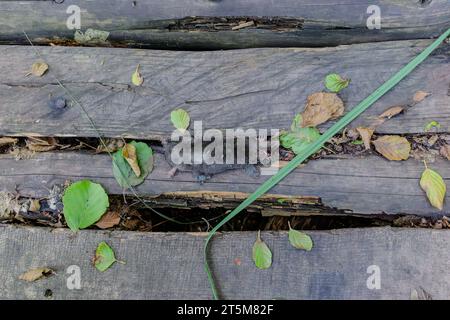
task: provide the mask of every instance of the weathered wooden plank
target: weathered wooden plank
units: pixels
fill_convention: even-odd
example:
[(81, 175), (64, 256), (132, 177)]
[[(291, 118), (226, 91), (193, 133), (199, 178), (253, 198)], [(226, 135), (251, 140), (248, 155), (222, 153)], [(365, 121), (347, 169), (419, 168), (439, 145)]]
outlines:
[[(401, 162), (388, 161), (380, 157), (370, 156), (365, 158), (333, 159), (314, 160), (297, 169), (271, 190), (270, 194), (298, 197), (299, 210), (313, 213), (318, 204), (330, 207), (362, 214), (416, 214), (426, 216), (450, 213), (450, 198), (448, 194), (444, 210), (440, 212), (430, 206), (424, 193), (419, 186), (419, 180), (424, 168), (422, 162), (412, 159)], [(102, 184), (110, 194), (122, 194), (122, 190), (113, 178), (111, 159), (106, 155), (95, 155), (84, 153), (38, 153), (32, 159), (16, 161), (12, 155), (0, 155), (0, 186), (11, 191), (18, 190), (22, 196), (45, 197), (53, 184), (62, 184), (67, 179), (74, 181), (85, 178), (89, 178)], [(180, 172), (172, 178), (167, 175), (171, 168), (161, 155), (156, 154), (155, 167), (144, 183), (137, 188), (137, 192), (143, 195), (157, 195), (165, 193), (186, 192), (189, 198), (189, 192), (205, 193), (204, 198), (208, 201), (208, 192), (229, 192), (221, 195), (225, 198), (233, 198), (232, 193), (251, 193), (269, 177), (252, 178), (246, 175), (240, 170), (229, 171), (215, 176), (202, 185), (188, 172)], [(437, 160), (429, 165), (441, 174), (448, 185), (450, 178), (450, 168), (445, 160)], [(241, 200), (243, 195), (237, 194), (237, 201)], [(215, 203), (220, 205), (220, 200)]]
[[(57, 76), (82, 103), (104, 136), (125, 136), (143, 138), (159, 138), (170, 135), (173, 129), (170, 119), (170, 111), (177, 107), (185, 108), (194, 120), (203, 120), (203, 129), (247, 128), (288, 129), (294, 115), (303, 109), (308, 95), (324, 89), (323, 80), (328, 73), (337, 72), (352, 79), (350, 87), (342, 92), (347, 112), (390, 77), (429, 44), (429, 40), (420, 40), (346, 46), (322, 49), (253, 49), (217, 52), (181, 52), (101, 48), (39, 47), (41, 52), (50, 65), (50, 72), (41, 78), (24, 76), (37, 57), (30, 47), (0, 46), (0, 135), (15, 135), (38, 134), (43, 135), (96, 136), (97, 134), (79, 108), (75, 105), (59, 110), (51, 109), (48, 104), (50, 97), (63, 96), (69, 98), (63, 89), (57, 85), (53, 76)], [(422, 133), (426, 123), (434, 119), (441, 124), (440, 130), (444, 132), (450, 128), (450, 98), (448, 94), (450, 81), (450, 45), (446, 44), (396, 87), (359, 118), (352, 126), (371, 124), (374, 117), (390, 106), (408, 103), (417, 90), (429, 91), (433, 95), (403, 115), (384, 123), (376, 129), (381, 133)], [(130, 77), (139, 63), (145, 80), (142, 87), (131, 87)]]
[[(27, 31), (36, 43), (58, 42), (73, 39), (74, 30), (69, 30), (66, 24), (69, 14), (65, 12), (69, 6), (75, 4), (81, 8), (81, 29), (93, 28), (110, 31), (109, 41), (116, 44), (157, 48), (210, 49), (224, 49), (249, 47), (322, 46), (378, 41), (413, 39), (435, 37), (447, 28), (450, 17), (450, 4), (445, 0), (422, 1), (400, 0), (374, 0), (369, 2), (357, 0), (278, 0), (275, 6), (271, 0), (253, 0), (249, 1), (229, 0), (216, 1), (212, 0), (198, 1), (194, 0), (184, 1), (182, 5), (176, 0), (165, 1), (147, 0), (132, 1), (122, 0), (103, 0), (91, 1), (81, 0), (65, 1), (61, 4), (57, 4), (52, 1), (0, 1), (0, 43), (26, 43), (21, 30)], [(372, 14), (367, 12), (370, 5), (376, 5), (381, 9), (381, 30), (367, 30), (367, 19)], [(242, 21), (255, 21), (253, 26), (232, 30)]]
[[(271, 268), (263, 271), (255, 268), (251, 259), (251, 249), (256, 237), (256, 232), (236, 232), (217, 235), (213, 240), (210, 258), (217, 283), (223, 299), (410, 299), (412, 290), (424, 289), (434, 299), (448, 299), (450, 292), (450, 277), (448, 272), (450, 255), (447, 244), (450, 240), (450, 231), (415, 229), (371, 228), (367, 229), (346, 229), (331, 231), (310, 232), (314, 242), (314, 249), (309, 252), (294, 249), (288, 242), (286, 232), (263, 232), (262, 237), (273, 252), (273, 264)], [(53, 299), (212, 299), (203, 265), (203, 252), (204, 234), (83, 231), (74, 234), (65, 229), (19, 227), (0, 225), (0, 295), (1, 299), (44, 299), (44, 292), (49, 288), (53, 293)], [(114, 248), (117, 258), (126, 261), (126, 265), (116, 264), (104, 273), (98, 272), (91, 264), (91, 257), (100, 241), (106, 241)], [(18, 276), (29, 269), (44, 266), (53, 267), (58, 274), (29, 284), (18, 280)], [(66, 284), (69, 275), (65, 272), (70, 265), (79, 266), (81, 271), (81, 290), (68, 290)], [(374, 271), (369, 266), (379, 266), (380, 289), (368, 289), (367, 280)]]

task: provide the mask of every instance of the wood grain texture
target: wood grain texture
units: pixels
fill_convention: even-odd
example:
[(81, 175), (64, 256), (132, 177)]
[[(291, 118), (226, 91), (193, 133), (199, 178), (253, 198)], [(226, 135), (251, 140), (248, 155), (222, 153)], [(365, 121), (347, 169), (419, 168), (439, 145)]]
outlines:
[[(448, 246), (450, 235), (448, 231), (413, 229), (374, 228), (370, 229), (346, 229), (322, 232), (309, 232), (314, 242), (314, 249), (309, 252), (294, 249), (288, 241), (286, 232), (262, 232), (262, 238), (273, 251), (273, 266), (266, 270), (256, 270), (251, 259), (251, 249), (256, 237), (256, 232), (237, 232), (220, 234), (213, 238), (210, 259), (217, 283), (223, 299), (410, 299), (412, 290), (422, 288), (435, 299), (450, 299), (450, 277), (448, 272), (450, 257)], [(0, 299), (44, 299), (45, 289), (52, 289), (54, 299), (212, 299), (203, 264), (203, 252), (204, 236), (200, 234), (82, 231), (75, 234), (65, 229), (19, 227), (0, 225), (0, 266)], [(104, 273), (97, 271), (90, 263), (97, 244), (105, 240), (115, 251), (117, 258), (126, 261), (126, 265), (116, 264)], [(30, 283), (18, 280), (19, 275), (30, 269), (44, 266), (54, 268), (56, 275)], [(70, 275), (65, 272), (70, 265), (78, 265), (81, 270), (81, 290), (69, 290), (66, 286), (67, 279)], [(369, 290), (366, 284), (368, 277), (367, 268), (373, 264), (380, 268), (381, 286), (379, 290)], [(241, 265), (235, 265), (235, 259), (240, 259)]]
[[(314, 160), (295, 170), (269, 192), (283, 196), (291, 196), (304, 197), (299, 210), (312, 213), (320, 202), (315, 198), (320, 198), (323, 206), (365, 214), (414, 214), (428, 216), (450, 213), (450, 196), (447, 194), (444, 210), (440, 211), (431, 207), (419, 185), (419, 180), (424, 168), (423, 163), (412, 159), (400, 162), (388, 161), (380, 157), (371, 156), (364, 158)], [(98, 155), (66, 152), (62, 153), (47, 153), (37, 154), (33, 159), (16, 161), (11, 155), (0, 155), (0, 186), (10, 191), (18, 190), (22, 196), (41, 197), (48, 195), (48, 188), (57, 183), (62, 184), (67, 179), (74, 181), (87, 178), (102, 184), (110, 194), (122, 195), (122, 190), (113, 177), (111, 159), (106, 155)], [(181, 172), (171, 178), (167, 175), (171, 168), (161, 155), (156, 154), (155, 168), (142, 185), (137, 187), (137, 193), (144, 195), (156, 195), (175, 192), (220, 192), (253, 193), (269, 176), (253, 178), (246, 175), (240, 170), (229, 171), (215, 176), (202, 185), (188, 172)], [(437, 160), (429, 167), (441, 173), (448, 186), (450, 179), (450, 168), (447, 160)]]
[[(191, 0), (180, 2), (176, 0), (161, 1), (153, 0), (99, 0), (95, 1), (77, 0), (67, 0), (62, 4), (56, 4), (51, 1), (0, 1), (0, 43), (26, 43), (21, 30), (26, 30), (36, 43), (60, 42), (73, 39), (74, 31), (67, 28), (66, 21), (69, 15), (65, 10), (73, 3), (81, 8), (81, 29), (93, 28), (110, 31), (108, 41), (114, 44), (156, 48), (191, 49), (222, 49), (256, 47), (323, 46), (378, 41), (413, 39), (436, 37), (446, 29), (450, 20), (450, 3), (445, 0), (419, 1), (405, 0), (375, 0), (371, 1), (349, 0), (278, 0), (275, 5), (272, 0), (251, 0), (243, 2), (239, 0)], [(366, 24), (371, 13), (367, 13), (369, 5), (378, 5), (381, 11), (382, 25), (380, 30), (368, 30)], [(231, 30), (242, 21), (256, 21), (253, 26), (236, 30)]]
[[(40, 47), (40, 51), (50, 66), (49, 72), (41, 78), (24, 76), (37, 58), (31, 47), (11, 46), (0, 46), (0, 135), (98, 136), (79, 108), (73, 104), (60, 111), (48, 107), (50, 97), (64, 96), (69, 102), (68, 94), (54, 81), (56, 75), (80, 101), (104, 136), (122, 136), (159, 139), (163, 136), (168, 137), (173, 129), (170, 119), (170, 112), (180, 106), (189, 112), (192, 120), (203, 120), (203, 129), (247, 128), (288, 129), (295, 114), (303, 110), (308, 95), (324, 89), (323, 80), (328, 73), (336, 72), (352, 79), (351, 85), (341, 93), (347, 112), (376, 89), (428, 45), (430, 40), (419, 40), (356, 45), (322, 49), (252, 49), (215, 52), (185, 52), (100, 48)], [(433, 119), (441, 124), (440, 131), (445, 132), (450, 128), (450, 97), (448, 93), (450, 84), (450, 44), (442, 46), (416, 70), (354, 122), (351, 126), (368, 125), (389, 106), (409, 103), (417, 90), (431, 92), (431, 96), (402, 115), (386, 122), (377, 128), (378, 133), (422, 133), (426, 124)], [(145, 82), (140, 88), (131, 86), (131, 75), (139, 63)]]

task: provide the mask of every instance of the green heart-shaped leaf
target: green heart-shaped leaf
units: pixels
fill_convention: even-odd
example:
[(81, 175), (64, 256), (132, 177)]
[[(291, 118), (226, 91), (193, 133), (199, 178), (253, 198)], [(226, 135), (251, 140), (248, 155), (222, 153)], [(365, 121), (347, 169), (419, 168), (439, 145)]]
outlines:
[(298, 249), (302, 249), (308, 251), (312, 250), (313, 244), (311, 237), (308, 235), (299, 231), (295, 230), (291, 228), (290, 223), (289, 225), (289, 230), (288, 234), (289, 240), (292, 246)]
[(299, 154), (305, 150), (308, 146), (314, 142), (320, 137), (320, 133), (318, 129), (314, 127), (307, 127), (303, 128), (299, 127), (295, 127), (295, 131), (285, 132), (280, 135), (280, 143), (284, 148), (291, 149), (294, 153)]
[(446, 192), (446, 185), (444, 181), (440, 175), (436, 171), (426, 168), (422, 174), (421, 178), (420, 183), (421, 188), (425, 191), (428, 199), (432, 206), (436, 207), (438, 209), (442, 211)]
[(326, 88), (332, 92), (337, 93), (338, 93), (349, 85), (350, 81), (350, 79), (345, 79), (340, 76), (341, 75), (335, 74), (330, 74), (326, 76), (325, 83)]
[(189, 127), (190, 123), (190, 117), (188, 113), (183, 109), (177, 109), (171, 112), (171, 121), (175, 127), (176, 128), (182, 131), (186, 130)]
[(65, 219), (70, 229), (75, 232), (88, 227), (98, 221), (105, 212), (109, 206), (108, 196), (102, 186), (99, 184), (94, 183), (88, 180), (82, 180), (72, 184), (65, 190), (63, 198), (64, 214)]
[(253, 260), (257, 268), (262, 269), (267, 269), (271, 266), (272, 262), (272, 254), (270, 250), (266, 244), (262, 241), (260, 236), (260, 232), (258, 231), (257, 239), (253, 247), (252, 254)]
[(136, 186), (142, 183), (150, 172), (152, 171), (154, 158), (152, 149), (145, 143), (133, 141), (129, 143), (135, 147), (135, 151), (138, 165), (140, 169), (140, 175), (138, 178), (129, 163), (123, 155), (123, 148), (118, 150), (117, 152), (113, 154), (113, 173), (116, 180), (122, 188), (129, 188), (132, 186)]
[(114, 251), (112, 249), (106, 242), (101, 242), (97, 247), (94, 259), (94, 265), (99, 271), (103, 272), (107, 270), (113, 263), (117, 261), (115, 257)]

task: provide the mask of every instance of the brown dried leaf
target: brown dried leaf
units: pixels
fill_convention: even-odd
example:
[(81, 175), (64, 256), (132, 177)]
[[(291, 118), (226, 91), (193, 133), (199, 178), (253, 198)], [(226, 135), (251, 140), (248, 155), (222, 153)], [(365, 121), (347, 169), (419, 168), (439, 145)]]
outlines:
[(42, 62), (37, 62), (32, 65), (31, 72), (34, 76), (40, 77), (44, 75), (47, 71), (49, 67), (46, 63)]
[(19, 279), (24, 281), (31, 282), (35, 281), (43, 277), (46, 277), (54, 273), (54, 271), (48, 268), (44, 267), (40, 268), (32, 269), (26, 272), (19, 276)]
[(341, 116), (344, 112), (344, 105), (343, 101), (339, 98), (337, 94), (331, 93), (320, 92), (312, 94), (308, 97), (306, 106), (302, 114), (303, 119), (302, 123), (302, 127), (314, 127), (327, 121), (335, 119)]
[(356, 129), (361, 137), (362, 141), (363, 139), (364, 145), (366, 150), (370, 150), (370, 144), (371, 138), (374, 132), (374, 129), (370, 128), (358, 127)]
[(394, 106), (387, 109), (381, 114), (377, 117), (382, 119), (385, 118), (390, 119), (395, 116), (399, 114), (404, 111), (405, 107), (403, 106)]
[(29, 137), (26, 141), (26, 145), (29, 150), (36, 152), (44, 152), (54, 150), (58, 145), (57, 141), (54, 137), (43, 138)]
[(5, 137), (0, 137), (0, 146), (3, 146), (12, 144), (16, 144), (18, 141), (19, 140), (15, 138)]
[(130, 144), (126, 144), (123, 148), (122, 150), (122, 154), (130, 166), (137, 178), (141, 175), (141, 171), (138, 163), (136, 151), (136, 147), (134, 145)]
[(101, 229), (105, 229), (113, 227), (119, 224), (121, 219), (120, 214), (116, 211), (108, 211), (108, 212), (101, 217), (101, 218), (95, 225)]
[(448, 144), (444, 145), (440, 148), (440, 154), (448, 160), (450, 160), (450, 145), (446, 145)]
[(422, 101), (427, 97), (432, 94), (427, 92), (422, 91), (418, 91), (414, 94), (413, 100), (417, 103)]
[(396, 161), (404, 160), (408, 159), (411, 151), (411, 146), (409, 142), (406, 138), (399, 136), (383, 136), (372, 142), (374, 145), (377, 151), (389, 160)]

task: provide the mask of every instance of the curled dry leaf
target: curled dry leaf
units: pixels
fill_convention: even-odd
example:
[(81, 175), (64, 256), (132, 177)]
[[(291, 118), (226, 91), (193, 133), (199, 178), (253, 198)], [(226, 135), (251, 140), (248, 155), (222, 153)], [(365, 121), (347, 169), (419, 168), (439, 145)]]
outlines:
[(403, 106), (394, 106), (387, 109), (381, 114), (378, 117), (378, 118), (383, 119), (385, 118), (389, 119), (399, 114), (404, 111), (405, 107)]
[(359, 127), (355, 130), (357, 130), (364, 144), (366, 150), (370, 150), (370, 144), (371, 138), (374, 132), (374, 129), (371, 128)]
[(438, 209), (442, 211), (446, 192), (446, 185), (439, 173), (426, 167), (426, 168), (422, 174), (420, 181), (420, 185), (422, 189), (426, 192), (427, 197), (431, 205)]
[(51, 137), (45, 138), (29, 137), (26, 141), (26, 145), (29, 150), (36, 152), (44, 152), (48, 151), (53, 150), (58, 146), (57, 140), (55, 138)]
[(418, 91), (414, 94), (413, 100), (417, 103), (422, 101), (426, 98), (432, 94), (427, 92), (422, 91)]
[(37, 62), (32, 65), (31, 72), (34, 76), (41, 77), (46, 73), (49, 67), (46, 63), (42, 62)]
[(344, 112), (344, 104), (342, 100), (334, 93), (328, 93), (321, 92), (312, 94), (308, 97), (306, 106), (302, 114), (302, 127), (314, 127), (327, 121), (335, 119), (341, 116)]
[(450, 145), (446, 145), (448, 144), (441, 146), (440, 150), (440, 154), (448, 160), (450, 160)]
[(101, 218), (95, 225), (101, 229), (105, 229), (113, 227), (119, 224), (121, 219), (120, 214), (116, 211), (108, 211), (108, 212), (101, 217)]
[(0, 137), (0, 147), (2, 146), (9, 145), (13, 144), (13, 145), (17, 143), (18, 141), (19, 140), (15, 138), (5, 137)]
[(389, 160), (397, 161), (404, 160), (408, 159), (410, 154), (411, 149), (411, 145), (407, 139), (403, 137), (399, 136), (383, 136), (372, 142), (374, 145), (377, 151)]
[(43, 277), (46, 277), (54, 273), (52, 269), (44, 267), (40, 268), (38, 268), (32, 269), (26, 272), (19, 276), (19, 279), (24, 281), (31, 282), (35, 281)]
[(136, 148), (133, 144), (127, 144), (123, 147), (122, 152), (122, 154), (125, 159), (128, 163), (136, 176), (138, 178), (141, 174), (141, 170), (139, 166), (137, 157)]

